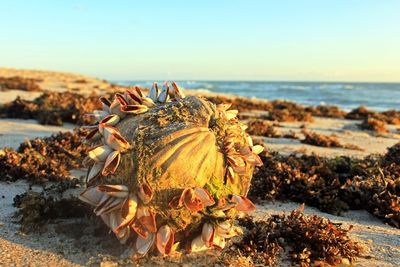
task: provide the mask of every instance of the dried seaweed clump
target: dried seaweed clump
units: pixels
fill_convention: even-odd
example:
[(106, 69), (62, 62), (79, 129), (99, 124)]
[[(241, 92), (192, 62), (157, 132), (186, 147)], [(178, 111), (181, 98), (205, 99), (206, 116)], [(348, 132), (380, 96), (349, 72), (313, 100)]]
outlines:
[(320, 134), (313, 132), (311, 132), (304, 130), (301, 132), (303, 133), (305, 137), (301, 142), (307, 144), (323, 147), (344, 147), (336, 137), (332, 135), (331, 136)]
[(273, 106), (272, 106), (271, 102), (259, 100), (253, 100), (248, 98), (242, 97), (229, 97), (217, 95), (213, 96), (206, 96), (206, 99), (216, 104), (219, 104), (230, 103), (232, 108), (238, 110), (239, 112), (254, 111), (254, 110), (267, 111), (272, 110)]
[(345, 117), (347, 119), (363, 120), (365, 121), (369, 118), (382, 121), (389, 124), (400, 125), (400, 111), (396, 110), (389, 110), (381, 112), (376, 112), (368, 109), (364, 106), (361, 106), (349, 112)]
[(275, 121), (284, 122), (293, 122), (298, 121), (311, 122), (314, 120), (311, 113), (305, 110), (304, 106), (291, 102), (279, 100), (271, 101), (273, 108), (269, 113), (267, 119)]
[(13, 118), (28, 119), (32, 119), (36, 117), (39, 109), (38, 105), (32, 101), (21, 99), (19, 96), (13, 101), (5, 104), (1, 106), (0, 107), (0, 117), (3, 118)]
[(249, 194), (252, 199), (272, 199), (291, 200), (308, 204), (328, 213), (337, 214), (349, 209), (365, 209), (384, 221), (396, 227), (400, 227), (400, 165), (393, 158), (396, 152), (397, 145), (390, 149), (386, 156), (370, 156), (363, 159), (356, 159), (342, 156), (333, 159), (323, 158), (313, 155), (309, 156), (305, 155), (299, 156), (294, 155), (284, 156), (274, 153), (260, 155), (264, 165), (256, 171)]
[(343, 118), (345, 117), (347, 113), (336, 106), (322, 105), (318, 105), (320, 106), (312, 106), (306, 107), (306, 111), (311, 112), (312, 115), (315, 116), (321, 117), (338, 118)]
[(264, 116), (263, 119), (282, 122), (287, 122), (302, 121), (311, 122), (313, 121), (312, 114), (311, 110), (306, 109), (304, 106), (291, 102), (279, 100), (272, 101), (270, 102), (257, 100), (253, 100), (246, 98), (242, 97), (230, 98), (232, 97), (214, 96), (206, 96), (210, 101), (217, 104), (224, 103), (231, 103), (232, 107), (240, 111), (240, 112), (257, 110), (268, 111), (268, 115)]
[(245, 124), (248, 126), (247, 131), (250, 135), (255, 135), (268, 137), (275, 138), (280, 138), (281, 136), (276, 130), (273, 125), (269, 121), (256, 119), (257, 120), (251, 120)]
[(10, 149), (5, 149), (0, 156), (0, 169), (2, 170), (0, 174), (0, 180), (14, 181), (20, 179), (25, 179), (37, 182), (63, 180), (68, 176), (68, 171), (73, 168), (82, 167), (82, 161), (86, 155), (89, 147), (82, 143), (82, 138), (86, 135), (85, 131), (77, 129), (73, 133), (69, 132), (61, 133), (45, 138), (38, 138), (21, 143), (17, 151)]
[(387, 133), (388, 131), (385, 121), (377, 119), (370, 117), (368, 117), (364, 119), (360, 125), (360, 128), (364, 130), (368, 130), (373, 131), (379, 133)]
[(303, 206), (298, 210), (293, 210), (290, 215), (273, 215), (265, 221), (255, 221), (248, 217), (241, 220), (239, 223), (247, 229), (241, 242), (234, 244), (242, 255), (251, 257), (255, 265), (273, 265), (277, 263), (277, 257), (282, 249), (282, 247), (290, 247), (290, 252), (291, 260), (301, 266), (328, 266), (337, 265), (343, 262), (354, 262), (356, 257), (360, 255), (362, 251), (361, 246), (349, 238), (348, 233), (351, 228), (347, 230), (340, 227), (340, 224), (336, 224), (327, 219), (314, 215), (306, 215), (302, 213)]
[(398, 110), (388, 110), (380, 113), (384, 118), (385, 122), (389, 124), (400, 125), (400, 111)]
[(323, 147), (333, 147), (351, 149), (358, 150), (362, 150), (361, 148), (353, 144), (343, 144), (338, 140), (336, 136), (332, 134), (330, 136), (307, 131), (308, 130), (303, 130), (302, 133), (305, 137), (301, 142), (306, 144)]
[(340, 142), (335, 135), (329, 135), (319, 134), (314, 132), (310, 132), (306, 130), (302, 130), (302, 134), (304, 134), (304, 139), (300, 141), (305, 144), (314, 145), (312, 146), (329, 147), (335, 147), (351, 149), (358, 150), (362, 150), (362, 148), (352, 144), (345, 144), (345, 145)]
[(61, 218), (73, 218), (82, 217), (89, 213), (89, 209), (76, 197), (64, 198), (61, 194), (67, 190), (76, 188), (79, 183), (78, 179), (69, 180), (57, 183), (45, 189), (41, 193), (32, 191), (28, 191), (15, 197), (13, 205), (19, 209), (16, 214), (21, 224), (21, 230), (27, 232), (40, 230), (49, 220)]
[(15, 77), (0, 77), (0, 91), (14, 89), (14, 90), (35, 91), (40, 91), (42, 90), (38, 83), (42, 81), (43, 80), (38, 79), (26, 78), (18, 76), (13, 76)]
[(47, 92), (32, 101), (23, 100), (18, 98), (11, 102), (4, 105), (0, 108), (0, 117), (30, 119), (37, 119), (41, 124), (56, 125), (62, 125), (66, 122), (82, 125), (92, 122), (91, 118), (86, 117), (83, 115), (98, 107), (99, 109), (98, 96), (93, 94), (87, 97), (76, 93), (66, 92), (61, 93), (53, 92)]
[(349, 112), (345, 117), (346, 119), (361, 120), (373, 115), (374, 112), (367, 109), (368, 108), (364, 106), (360, 106), (360, 107), (354, 109)]
[(270, 154), (262, 154), (260, 155), (265, 167), (258, 168), (254, 175), (251, 189), (249, 194), (252, 199), (278, 199), (283, 200), (288, 199), (299, 202), (304, 202), (309, 205), (317, 207), (323, 211), (335, 214), (339, 214), (342, 211), (348, 209), (348, 205), (338, 198), (338, 191), (340, 187), (340, 181), (338, 175), (330, 167), (328, 163), (328, 159), (322, 158), (315, 155), (307, 156), (308, 155), (296, 156), (296, 155), (282, 156), (275, 152)]
[(400, 165), (400, 142), (388, 148), (388, 152), (385, 154), (384, 159), (386, 163), (393, 164), (393, 163), (399, 165)]
[(233, 219), (245, 212), (252, 211), (256, 207), (246, 196), (249, 188), (254, 167), (262, 164), (258, 154), (264, 150), (262, 146), (254, 145), (250, 136), (244, 131), (246, 127), (237, 119), (238, 110), (229, 110), (230, 105), (224, 104), (216, 105), (204, 99), (193, 96), (185, 97), (182, 89), (175, 83), (165, 82), (160, 91), (156, 82), (146, 96), (138, 86), (123, 93), (117, 93), (111, 101), (104, 97), (100, 98), (102, 109), (89, 114), (96, 119), (97, 125), (87, 126), (92, 129), (87, 137), (87, 141), (93, 141), (94, 145), (88, 152), (87, 163), (90, 167), (87, 176), (87, 188), (80, 195), (81, 200), (95, 207), (94, 211), (114, 233), (121, 243), (130, 243), (134, 249), (134, 257), (142, 257), (152, 252), (157, 252), (163, 255), (172, 255), (179, 249), (195, 252), (215, 248), (221, 249), (227, 244), (225, 240), (240, 233), (240, 228), (234, 225)]

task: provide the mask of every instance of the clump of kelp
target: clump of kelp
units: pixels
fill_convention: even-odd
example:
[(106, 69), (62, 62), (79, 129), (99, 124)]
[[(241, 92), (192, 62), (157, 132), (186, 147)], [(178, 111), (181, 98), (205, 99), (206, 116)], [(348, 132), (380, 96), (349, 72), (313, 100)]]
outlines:
[(5, 148), (0, 154), (0, 180), (7, 181), (14, 181), (18, 179), (24, 179), (36, 182), (65, 180), (70, 169), (82, 167), (82, 160), (86, 157), (89, 147), (82, 142), (87, 133), (83, 130), (77, 129), (72, 132), (67, 132), (61, 133), (45, 138), (38, 138), (21, 143), (17, 150)]
[(382, 120), (371, 117), (366, 117), (368, 118), (363, 119), (362, 123), (360, 124), (360, 128), (364, 130), (369, 130), (378, 133), (385, 133), (389, 132), (386, 126), (386, 122)]
[(249, 121), (245, 124), (249, 127), (246, 130), (248, 134), (253, 135), (269, 137), (274, 138), (280, 138), (282, 135), (278, 133), (273, 124), (269, 121), (257, 119), (254, 119)]
[(391, 164), (395, 164), (400, 165), (400, 143), (398, 143), (393, 146), (388, 148), (388, 152), (385, 154), (384, 159), (387, 162), (391, 162)]
[(381, 112), (378, 112), (367, 109), (365, 106), (360, 106), (346, 114), (345, 118), (348, 119), (362, 120), (366, 120), (369, 118), (382, 121), (389, 124), (400, 125), (400, 111), (394, 110), (389, 110)]
[(15, 216), (18, 217), (21, 225), (21, 230), (25, 232), (40, 230), (49, 220), (63, 218), (74, 218), (83, 217), (87, 214), (90, 214), (89, 208), (85, 205), (75, 196), (64, 197), (63, 193), (69, 189), (74, 189), (78, 187), (80, 182), (77, 178), (56, 183), (46, 188), (44, 188), (42, 192), (28, 191), (15, 197), (13, 205), (19, 209)]
[(275, 199), (292, 200), (316, 207), (325, 212), (338, 214), (349, 209), (366, 209), (371, 213), (391, 225), (400, 228), (400, 164), (398, 164), (398, 158), (400, 143), (393, 147), (384, 156), (374, 155), (367, 156), (363, 159), (358, 159), (342, 156), (333, 159), (323, 158), (316, 155), (303, 155), (299, 156), (294, 154), (287, 156), (274, 153), (260, 155), (264, 165), (258, 169), (254, 176), (249, 194), (253, 200)]
[(81, 202), (74, 194), (66, 194), (69, 189), (73, 190), (79, 188), (83, 182), (80, 179), (72, 178), (69, 173), (71, 169), (83, 167), (82, 163), (87, 154), (89, 147), (83, 142), (83, 138), (86, 136), (87, 132), (80, 129), (76, 129), (72, 132), (59, 133), (45, 138), (38, 138), (21, 143), (17, 150), (7, 148), (1, 151), (0, 158), (0, 180), (5, 181), (15, 181), (19, 179), (24, 179), (38, 186), (42, 186), (42, 190), (29, 190), (23, 194), (17, 195), (14, 199), (14, 206), (19, 208), (17, 215), (21, 224), (21, 230), (25, 232), (40, 230), (50, 220), (62, 218), (73, 218), (82, 217), (86, 215), (92, 214), (88, 207)]
[(233, 108), (237, 109), (241, 112), (256, 111), (254, 110), (263, 111), (268, 111), (269, 114), (263, 118), (268, 120), (285, 121), (289, 122), (296, 121), (304, 121), (309, 122), (313, 121), (313, 116), (336, 118), (344, 118), (347, 113), (336, 106), (323, 105), (315, 106), (305, 106), (292, 102), (280, 100), (268, 101), (254, 100), (242, 97), (235, 97), (235, 98), (219, 95), (217, 96), (207, 96), (205, 97), (216, 104), (225, 103), (231, 103)]
[(55, 92), (46, 92), (32, 101), (24, 100), (18, 97), (17, 99), (0, 107), (0, 117), (28, 119), (37, 119), (41, 124), (56, 125), (62, 125), (66, 122), (82, 125), (87, 124), (91, 122), (92, 119), (83, 115), (89, 113), (93, 110), (100, 108), (100, 103), (98, 95), (93, 94), (89, 96), (84, 96), (76, 93), (66, 92), (61, 93)]
[(321, 134), (314, 132), (310, 132), (306, 130), (303, 130), (302, 133), (304, 135), (304, 139), (300, 141), (302, 142), (302, 143), (316, 146), (325, 147), (331, 147), (342, 148), (358, 150), (362, 150), (361, 148), (353, 144), (342, 144), (335, 135), (327, 135)]
[[(239, 98), (229, 98), (222, 96), (207, 96), (206, 98), (212, 102), (217, 104), (226, 103), (231, 103), (233, 109), (237, 109), (240, 112), (253, 111), (257, 110), (262, 111), (267, 111), (268, 113), (262, 116), (262, 119), (274, 121), (285, 122), (304, 121), (309, 122), (313, 122), (312, 113), (306, 110), (304, 106), (291, 102), (279, 100), (272, 101), (266, 102), (268, 101), (252, 100), (252, 99), (237, 97)], [(241, 118), (241, 114), (239, 112), (239, 118)]]
[(317, 106), (309, 106), (304, 109), (309, 112), (314, 116), (322, 117), (335, 118), (344, 118), (346, 114), (346, 112), (342, 110), (338, 107), (337, 106), (325, 105), (321, 105)]
[(41, 91), (42, 89), (38, 83), (42, 81), (43, 80), (38, 79), (26, 78), (18, 76), (13, 76), (15, 77), (0, 77), (0, 91), (14, 89), (28, 91)]
[[(205, 97), (216, 104), (225, 103), (231, 103), (233, 108), (236, 109), (240, 112), (259, 111), (267, 111), (268, 115), (262, 116), (262, 119), (283, 122), (292, 122), (296, 121), (313, 122), (313, 116), (319, 117), (338, 118), (342, 118), (359, 120), (363, 120), (369, 117), (383, 121), (389, 124), (400, 125), (400, 111), (396, 110), (389, 110), (381, 112), (372, 111), (363, 106), (361, 106), (349, 112), (344, 111), (339, 108), (340, 107), (327, 105), (311, 106), (305, 106), (295, 103), (281, 100), (269, 101), (254, 100), (242, 97), (231, 97), (219, 95), (209, 95)], [(239, 118), (242, 116), (239, 114)]]
[(304, 206), (303, 204), (299, 210), (294, 210), (288, 215), (283, 214), (279, 215), (273, 215), (266, 220), (256, 221), (249, 217), (240, 220), (240, 225), (246, 228), (245, 233), (241, 241), (234, 244), (235, 249), (230, 252), (236, 254), (251, 258), (254, 265), (258, 266), (275, 265), (278, 261), (279, 254), (284, 250), (289, 249), (291, 260), (301, 266), (328, 266), (337, 265), (343, 262), (350, 263), (354, 262), (355, 258), (361, 254), (362, 250), (361, 246), (349, 238), (348, 233), (351, 228), (347, 230), (327, 219), (314, 215), (309, 216), (302, 213)]
[(304, 139), (300, 142), (307, 144), (323, 147), (338, 147), (340, 148), (345, 146), (333, 135), (325, 135), (307, 131), (308, 130), (303, 130), (302, 132), (304, 136)]

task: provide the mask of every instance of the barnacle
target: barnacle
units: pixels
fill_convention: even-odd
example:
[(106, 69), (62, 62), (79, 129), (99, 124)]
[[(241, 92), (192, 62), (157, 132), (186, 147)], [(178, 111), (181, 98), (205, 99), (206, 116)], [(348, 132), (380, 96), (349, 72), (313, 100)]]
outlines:
[(94, 143), (85, 162), (91, 164), (87, 176), (87, 189), (81, 193), (80, 199), (95, 207), (94, 211), (108, 226), (122, 243), (130, 242), (137, 256), (142, 256), (155, 249), (163, 255), (171, 255), (179, 248), (195, 251), (225, 247), (225, 239), (241, 233), (240, 228), (234, 225), (234, 219), (242, 213), (252, 211), (256, 207), (246, 196), (249, 188), (254, 166), (263, 165), (258, 155), (263, 150), (263, 146), (253, 145), (251, 138), (245, 131), (246, 127), (237, 120), (237, 110), (229, 110), (230, 104), (215, 105), (204, 99), (193, 96), (185, 97), (183, 90), (175, 83), (165, 82), (160, 91), (156, 82), (146, 97), (138, 86), (122, 94), (117, 93), (112, 101), (101, 97), (102, 109), (89, 114), (95, 118), (98, 124), (93, 126), (86, 139)]

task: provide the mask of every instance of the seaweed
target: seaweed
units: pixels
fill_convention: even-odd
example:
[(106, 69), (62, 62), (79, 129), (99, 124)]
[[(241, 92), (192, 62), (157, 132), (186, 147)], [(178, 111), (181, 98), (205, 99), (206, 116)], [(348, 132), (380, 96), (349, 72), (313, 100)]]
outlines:
[(232, 106), (231, 110), (232, 109), (236, 109), (240, 111), (239, 112), (251, 111), (255, 110), (266, 111), (271, 110), (273, 107), (271, 102), (259, 100), (255, 101), (251, 99), (243, 97), (230, 97), (219, 95), (214, 95), (212, 96), (205, 96), (205, 98), (212, 102), (216, 104), (230, 103)]
[(336, 136), (332, 134), (330, 136), (307, 131), (308, 130), (303, 129), (302, 132), (305, 137), (301, 142), (305, 144), (306, 144), (323, 147), (330, 147), (343, 148), (357, 150), (362, 150), (361, 148), (353, 144), (343, 144), (338, 140)]
[(291, 130), (289, 130), (289, 131), (283, 134), (282, 136), (283, 138), (292, 139), (299, 139), (299, 138), (296, 133), (297, 132), (295, 132)]
[(43, 89), (39, 86), (38, 82), (42, 81), (43, 80), (39, 79), (26, 78), (18, 76), (13, 76), (15, 77), (0, 77), (0, 91), (16, 89), (16, 90), (31, 91), (40, 91)]
[(80, 182), (77, 178), (65, 181), (59, 182), (43, 190), (42, 192), (28, 191), (22, 194), (15, 196), (13, 205), (19, 209), (15, 215), (18, 218), (21, 225), (22, 232), (40, 231), (46, 223), (47, 223), (51, 220), (63, 218), (77, 218), (86, 216), (91, 213), (90, 209), (85, 205), (76, 197), (63, 198), (62, 194), (68, 189), (73, 189), (78, 187)]
[(82, 142), (82, 138), (86, 135), (86, 131), (76, 129), (73, 133), (69, 132), (61, 133), (45, 138), (38, 138), (26, 141), (22, 143), (17, 150), (9, 149), (4, 149), (0, 157), (0, 168), (2, 171), (0, 174), (0, 180), (14, 181), (20, 179), (25, 179), (36, 182), (64, 180), (68, 178), (69, 169), (82, 167), (82, 162), (88, 151), (88, 147)]
[(388, 130), (386, 126), (386, 122), (382, 120), (371, 117), (366, 117), (368, 118), (363, 119), (362, 123), (360, 124), (360, 128), (363, 130), (368, 130), (373, 131), (379, 133), (387, 133), (388, 131)]
[(265, 120), (261, 120), (258, 119), (254, 120), (250, 120), (247, 124), (248, 127), (246, 131), (251, 135), (255, 135), (269, 137), (276, 138), (280, 138), (281, 136), (276, 130), (273, 125), (269, 122)]
[(320, 266), (335, 265), (345, 262), (354, 263), (355, 257), (361, 254), (362, 248), (358, 243), (351, 240), (348, 235), (351, 227), (347, 230), (327, 219), (314, 215), (306, 215), (302, 213), (304, 206), (303, 204), (299, 210), (294, 210), (288, 215), (283, 214), (279, 215), (273, 215), (266, 220), (256, 221), (249, 217), (240, 220), (240, 224), (246, 228), (245, 234), (242, 240), (234, 245), (237, 250), (232, 253), (239, 253), (245, 256), (250, 257), (255, 265), (272, 265), (276, 264), (281, 251), (286, 247), (290, 248), (290, 252), (291, 260), (301, 266)]
[(348, 113), (345, 117), (347, 119), (361, 120), (366, 121), (370, 118), (376, 120), (382, 121), (389, 124), (400, 125), (400, 111), (396, 110), (389, 110), (381, 112), (378, 112), (367, 109), (367, 107), (363, 106), (361, 106), (355, 109), (354, 109)]
[(334, 214), (340, 214), (344, 211), (351, 209), (365, 209), (388, 224), (396, 227), (400, 227), (400, 167), (395, 156), (398, 151), (399, 143), (394, 147), (390, 148), (388, 153), (383, 156), (374, 155), (368, 156), (363, 159), (356, 159), (344, 156), (338, 157), (333, 159), (323, 158), (313, 154), (309, 156), (305, 155), (298, 156), (293, 154), (288, 156), (283, 156), (276, 153), (264, 153), (261, 157), (264, 165), (258, 169), (254, 175), (249, 195), (254, 201), (276, 199), (302, 202), (318, 208), (322, 211)]
[(343, 118), (345, 117), (347, 113), (336, 106), (326, 105), (320, 105), (318, 106), (310, 106), (305, 108), (305, 110), (309, 112), (314, 116), (322, 117), (335, 118)]
[(367, 107), (363, 106), (361, 106), (352, 110), (348, 113), (346, 114), (345, 118), (348, 119), (356, 120), (360, 120), (364, 119), (373, 114), (373, 111), (368, 110)]
[(93, 94), (86, 97), (76, 93), (66, 92), (62, 93), (54, 92), (47, 92), (32, 101), (23, 100), (18, 98), (11, 102), (3, 105), (0, 109), (0, 117), (30, 119), (37, 119), (41, 124), (54, 125), (62, 125), (66, 122), (82, 125), (93, 122), (91, 118), (83, 116), (95, 109), (99, 109), (101, 105), (97, 95)]
[(302, 133), (303, 133), (305, 137), (301, 142), (307, 144), (323, 147), (338, 147), (340, 148), (345, 146), (341, 143), (339, 141), (335, 136), (331, 135), (330, 136), (307, 131), (303, 129)]
[(228, 103), (232, 104), (232, 109), (236, 109), (240, 112), (259, 110), (260, 111), (268, 111), (267, 115), (262, 116), (263, 119), (282, 122), (304, 121), (311, 122), (313, 121), (312, 114), (306, 110), (303, 106), (292, 102), (277, 100), (271, 102), (258, 100), (256, 101), (251, 99), (240, 97), (232, 98), (221, 96), (207, 96), (206, 98), (212, 102), (218, 104), (224, 103)]
[(398, 143), (394, 145), (393, 146), (388, 148), (388, 152), (386, 153), (384, 157), (384, 161), (390, 164), (392, 164), (392, 163), (400, 165), (400, 143)]
[(31, 119), (36, 118), (39, 108), (39, 107), (35, 102), (22, 99), (18, 96), (15, 100), (9, 103), (3, 104), (5, 105), (0, 106), (0, 117), (3, 118), (10, 118)]
[(309, 122), (313, 122), (314, 120), (312, 116), (312, 113), (307, 111), (304, 106), (292, 102), (277, 100), (271, 102), (273, 108), (269, 111), (269, 115), (265, 118), (270, 120), (282, 122), (291, 122), (300, 121)]

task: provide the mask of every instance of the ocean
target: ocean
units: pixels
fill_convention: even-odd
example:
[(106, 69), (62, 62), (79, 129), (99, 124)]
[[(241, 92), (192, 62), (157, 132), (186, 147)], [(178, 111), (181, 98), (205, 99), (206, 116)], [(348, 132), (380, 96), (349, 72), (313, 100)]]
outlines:
[[(188, 89), (219, 93), (225, 93), (260, 99), (273, 100), (279, 99), (286, 100), (306, 105), (334, 105), (348, 111), (362, 105), (377, 111), (381, 111), (391, 109), (400, 109), (400, 83), (350, 83), (328, 82), (286, 82), (232, 81), (176, 81), (180, 86)], [(148, 81), (117, 81), (116, 83), (122, 85), (136, 85), (144, 87), (151, 87), (152, 82)], [(163, 84), (160, 80), (158, 84)]]

